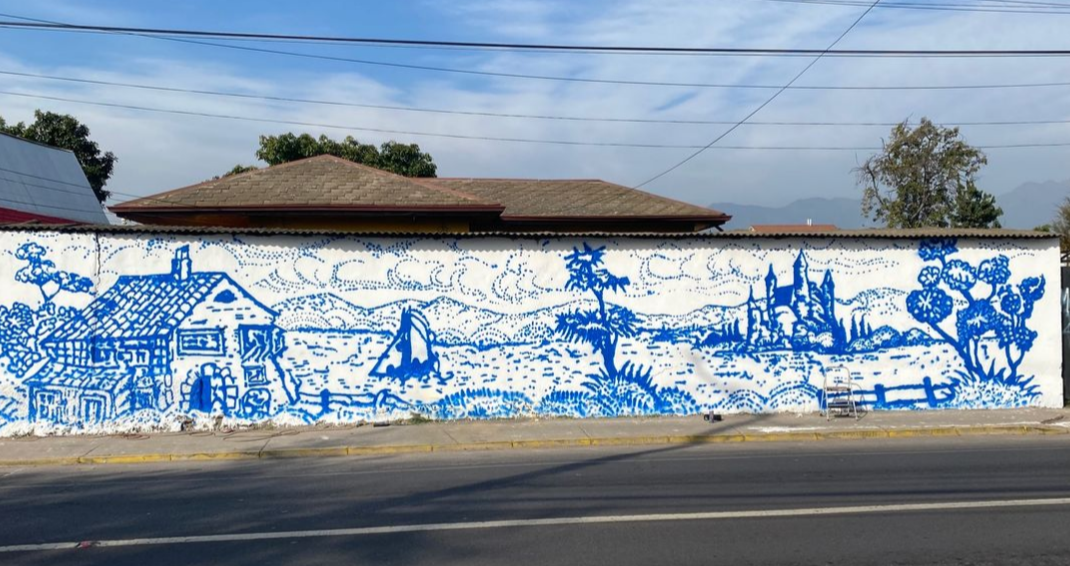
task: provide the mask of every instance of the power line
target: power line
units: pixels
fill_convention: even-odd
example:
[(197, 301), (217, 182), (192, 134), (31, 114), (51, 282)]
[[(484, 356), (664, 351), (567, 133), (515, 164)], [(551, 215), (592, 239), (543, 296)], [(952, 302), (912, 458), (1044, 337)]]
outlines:
[[(727, 88), (731, 85), (714, 83), (647, 81), (627, 79), (605, 79), (585, 77), (571, 77), (488, 71), (401, 63), (289, 51), (241, 45), (235, 45), (125, 31), (108, 31), (103, 33), (127, 35), (165, 41), (258, 53), (277, 55), (306, 59), (323, 60), (410, 70), (516, 79), (596, 84), (662, 87), (705, 88)], [(1026, 56), (1045, 57), (1070, 55), (1070, 50), (1024, 51), (929, 51), (902, 51), (870, 51), (874, 57), (997, 57)], [(0, 16), (25, 20), (35, 23), (52, 25), (57, 29), (70, 28), (72, 24), (1, 13)], [(815, 50), (770, 50), (793, 56), (813, 54)], [(842, 56), (849, 57), (866, 55), (848, 55), (844, 52), (831, 51), (823, 56)], [(8, 22), (16, 25), (20, 22)]]
[[(4, 95), (106, 107), (128, 110), (209, 118), (322, 128), (415, 136), (437, 137), (463, 140), (577, 146), (632, 148), (647, 149), (712, 149), (709, 145), (598, 142), (479, 136), (385, 129), (311, 122), (263, 118), (171, 109), (76, 99), (5, 91), (0, 91), (0, 95)], [(714, 149), (737, 150), (808, 151), (880, 151), (882, 147), (870, 146), (786, 146), (718, 146)], [(980, 149), (1004, 149), (1034, 147), (1065, 147), (1070, 143), (1050, 143), (1004, 144), (974, 146)], [(788, 122), (780, 123), (770, 122), (766, 125), (815, 125)], [(999, 122), (979, 125), (1010, 125), (1012, 122)], [(890, 123), (870, 123), (874, 125), (896, 125)], [(1040, 122), (1044, 123), (1070, 123), (1068, 119), (1061, 122)], [(825, 123), (830, 126), (843, 125), (835, 123)], [(732, 122), (738, 126), (745, 125), (739, 122)]]
[[(819, 62), (822, 56), (818, 55), (779, 90), (748, 114), (741, 120), (727, 129), (704, 146), (668, 168), (639, 184), (634, 188), (640, 188), (668, 174), (689, 162), (729, 135), (770, 104), (814, 66)], [(842, 40), (877, 6), (881, 0), (874, 0), (870, 6), (842, 33), (830, 44), (826, 51), (831, 50)]]
[[(420, 108), (414, 107), (380, 105), (339, 101), (309, 99), (174, 87), (146, 84), (86, 79), (4, 70), (0, 70), (0, 75), (97, 85), (181, 93), (286, 102), (393, 110), (508, 117), (533, 117), (528, 115)], [(788, 90), (852, 91), (917, 91), (940, 90), (984, 90), (1063, 87), (1070, 86), (1070, 82), (1042, 82), (1038, 83), (1019, 83), (952, 85), (792, 85)], [(782, 86), (766, 84), (726, 83), (705, 85), (709, 88), (774, 90)], [(624, 121), (642, 121), (634, 118)], [(592, 119), (596, 121), (605, 121), (605, 119)], [(550, 117), (554, 119), (566, 119), (559, 117)]]
[[(0, 20), (0, 26), (11, 28), (94, 31), (109, 34), (128, 34), (166, 39), (175, 39), (181, 37), (263, 39), (287, 39), (335, 43), (339, 42), (363, 44), (444, 46), (495, 49), (508, 48), (534, 51), (640, 53), (680, 53), (710, 55), (756, 56), (791, 56), (854, 57), (1035, 57), (1070, 56), (1070, 49), (968, 50), (902, 50), (848, 49), (844, 50), (803, 48), (694, 47), (581, 45), (462, 42), (451, 41), (292, 35), (212, 31), (170, 28), (149, 28), (89, 25), (34, 21), (20, 22)], [(4, 17), (17, 17), (7, 14), (0, 14)]]
[(554, 140), (467, 135), (463, 134), (437, 133), (342, 125), (289, 120), (272, 119), (235, 115), (171, 109), (76, 99), (37, 94), (32, 94), (8, 91), (0, 91), (0, 95), (4, 95), (106, 107), (139, 111), (211, 118), (266, 123), (369, 132), (413, 136), (420, 136), (470, 140), (576, 146), (589, 146), (658, 149), (685, 149), (699, 147), (686, 145), (601, 142), (586, 142), (566, 140)]
[[(1030, 14), (1045, 15), (1065, 15), (1070, 14), (1070, 4), (1042, 3), (1033, 3), (1026, 2), (1016, 3), (1010, 2), (1006, 4), (1015, 4), (1022, 7), (1008, 6), (1004, 4), (986, 4), (976, 5), (944, 3), (883, 2), (877, 7), (882, 8), (933, 11), (988, 13)], [(768, 2), (856, 7), (866, 6), (868, 4), (861, 0), (760, 0)]]
[[(589, 122), (698, 125), (731, 125), (737, 122), (726, 120), (670, 119), (551, 115), (519, 113), (504, 113), (373, 104), (252, 94), (224, 91), (205, 90), (136, 83), (108, 81), (0, 70), (0, 75), (104, 86), (109, 86), (134, 89), (280, 102), (423, 113), (502, 118)], [(929, 87), (827, 87), (792, 86), (796, 89), (865, 89), (870, 90), (899, 89), (961, 89), (1022, 88), (1048, 86), (1070, 86), (1068, 83), (1042, 83), (1007, 85), (973, 85)], [(894, 126), (900, 122), (800, 122), (782, 121), (770, 122), (748, 121), (746, 125), (756, 126)], [(991, 126), (1061, 124), (1070, 123), (1070, 120), (1035, 120), (1031, 121), (991, 121), (944, 123), (939, 125), (978, 126), (987, 125)]]

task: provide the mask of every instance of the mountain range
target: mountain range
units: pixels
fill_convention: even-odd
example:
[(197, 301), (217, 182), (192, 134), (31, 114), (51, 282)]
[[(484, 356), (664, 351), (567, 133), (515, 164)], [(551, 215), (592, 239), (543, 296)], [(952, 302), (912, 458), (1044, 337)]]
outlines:
[[(437, 343), (460, 345), (486, 345), (545, 342), (554, 339), (558, 315), (572, 310), (595, 308), (594, 300), (579, 300), (572, 303), (548, 307), (525, 313), (508, 314), (465, 304), (449, 297), (440, 297), (429, 301), (401, 300), (374, 307), (362, 307), (330, 293), (318, 293), (285, 300), (271, 307), (279, 314), (277, 322), (283, 329), (314, 331), (353, 331), (389, 334), (397, 332), (402, 310), (407, 308), (421, 313), (435, 334)], [(637, 313), (639, 331), (696, 342), (701, 340), (713, 329), (736, 323), (746, 325), (747, 307), (745, 303), (731, 306), (710, 305), (679, 315)], [(902, 308), (905, 292), (889, 289), (868, 290), (851, 299), (838, 301), (838, 316), (848, 321), (864, 314), (874, 323), (889, 324), (904, 329), (912, 325)]]
[[(808, 220), (816, 224), (832, 224), (845, 229), (870, 228), (873, 224), (861, 216), (861, 200), (848, 198), (802, 198), (780, 207), (745, 205), (724, 202), (710, 203), (709, 207), (730, 214), (734, 217), (724, 228), (729, 229), (742, 229), (757, 224), (805, 224)], [(1003, 228), (1030, 229), (1050, 222), (1055, 214), (1055, 210), (1070, 194), (1070, 180), (1060, 181), (1032, 182), (1024, 183), (1010, 192), (995, 196), (1004, 213), (1000, 220)]]

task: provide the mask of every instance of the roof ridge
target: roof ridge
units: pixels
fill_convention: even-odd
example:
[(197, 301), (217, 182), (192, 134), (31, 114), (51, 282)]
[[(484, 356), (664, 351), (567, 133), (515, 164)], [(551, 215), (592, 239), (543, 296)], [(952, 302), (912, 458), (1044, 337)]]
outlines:
[(500, 205), (499, 203), (483, 200), (472, 194), (447, 187), (440, 186), (433, 184), (434, 177), (409, 177), (335, 156), (326, 154), (318, 157), (329, 157), (344, 164), (368, 171), (377, 175), (395, 178), (433, 190), (460, 197), (472, 201), (477, 204)]
[(4, 132), (0, 132), (0, 135), (24, 142), (30, 143), (50, 149), (68, 153), (74, 154), (73, 150), (56, 146), (35, 140), (30, 139)]
[(579, 181), (600, 182), (610, 184), (614, 183), (597, 178), (534, 178), (512, 177), (436, 177), (437, 180), (456, 181), (513, 181), (536, 182), (575, 182)]
[(731, 219), (732, 216), (722, 211), (672, 198), (663, 196), (655, 193), (607, 181), (603, 181), (609, 184), (622, 188), (628, 191), (645, 194), (658, 199), (676, 204), (688, 206), (713, 212)]
[(280, 169), (294, 167), (308, 162), (327, 161), (354, 168), (376, 176), (394, 179), (426, 189), (465, 200), (477, 205), (495, 206), (502, 207), (500, 203), (482, 199), (473, 194), (429, 182), (429, 178), (408, 177), (330, 154), (321, 154), (260, 168), (229, 176), (223, 176), (148, 196), (141, 197), (109, 207), (109, 209), (123, 211), (144, 207), (158, 201), (164, 206), (174, 205), (166, 198), (170, 195), (200, 189), (215, 183), (269, 174)]

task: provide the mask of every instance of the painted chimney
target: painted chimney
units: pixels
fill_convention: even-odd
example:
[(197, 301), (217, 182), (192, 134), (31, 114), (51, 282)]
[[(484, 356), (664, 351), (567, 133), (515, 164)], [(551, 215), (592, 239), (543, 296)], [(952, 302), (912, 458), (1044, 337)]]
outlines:
[(185, 245), (176, 249), (172, 264), (172, 277), (177, 280), (185, 280), (189, 279), (191, 271), (191, 261), (189, 255), (189, 246)]

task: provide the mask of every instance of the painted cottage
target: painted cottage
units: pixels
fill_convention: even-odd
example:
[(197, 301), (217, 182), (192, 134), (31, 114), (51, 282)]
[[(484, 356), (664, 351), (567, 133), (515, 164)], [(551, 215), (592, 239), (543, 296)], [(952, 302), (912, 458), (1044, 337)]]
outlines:
[(188, 246), (177, 248), (170, 273), (119, 277), (113, 286), (88, 305), (80, 315), (60, 326), (41, 342), (47, 360), (31, 371), (25, 383), (29, 392), (30, 419), (58, 424), (97, 423), (143, 409), (186, 412), (195, 411), (249, 418), (266, 417), (293, 400), (294, 391), (276, 362), (284, 346), (283, 332), (275, 325), (276, 313), (262, 304), (224, 272), (193, 272)]

